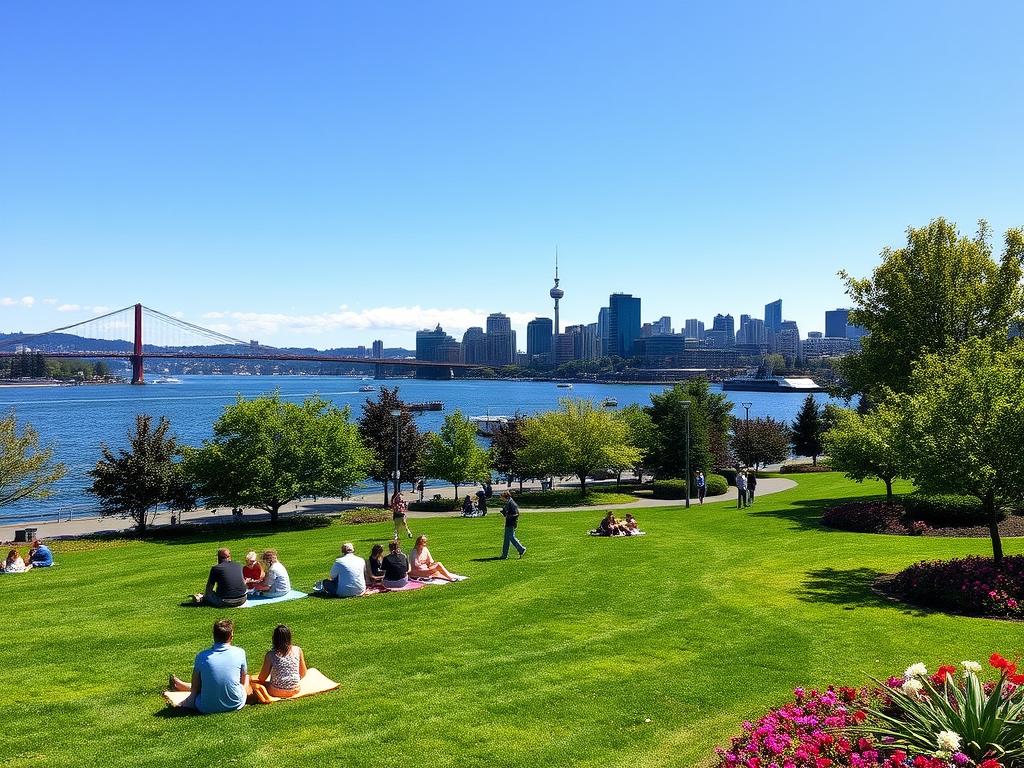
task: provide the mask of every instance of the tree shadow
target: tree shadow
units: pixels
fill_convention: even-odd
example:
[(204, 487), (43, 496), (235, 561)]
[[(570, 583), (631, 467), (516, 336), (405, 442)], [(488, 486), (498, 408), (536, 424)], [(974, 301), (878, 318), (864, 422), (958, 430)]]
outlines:
[(488, 556), (490, 557), (471, 558), (469, 562), (486, 562), (499, 561), (508, 558), (503, 558), (500, 556)]
[(824, 525), (821, 521), (823, 513), (830, 507), (849, 502), (867, 502), (884, 500), (884, 495), (877, 496), (849, 497), (827, 499), (795, 500), (779, 507), (757, 508), (756, 506), (747, 508), (746, 513), (752, 517), (769, 517), (786, 520), (792, 523), (794, 529), (804, 531), (833, 532), (838, 533), (842, 531)]
[(895, 608), (908, 615), (921, 616), (931, 613), (931, 611), (902, 602), (886, 594), (879, 586), (879, 582), (886, 574), (872, 568), (862, 567), (851, 569), (823, 568), (808, 572), (800, 589), (796, 594), (801, 601), (837, 605), (846, 610), (853, 610), (857, 608)]
[(291, 515), (280, 517), (276, 524), (266, 520), (245, 520), (238, 522), (226, 522), (222, 520), (188, 522), (173, 526), (160, 526), (144, 533), (118, 531), (97, 533), (83, 538), (99, 541), (123, 541), (127, 540), (172, 545), (182, 545), (228, 541), (240, 538), (252, 538), (270, 536), (281, 533), (320, 529), (332, 526), (337, 519), (322, 515)]

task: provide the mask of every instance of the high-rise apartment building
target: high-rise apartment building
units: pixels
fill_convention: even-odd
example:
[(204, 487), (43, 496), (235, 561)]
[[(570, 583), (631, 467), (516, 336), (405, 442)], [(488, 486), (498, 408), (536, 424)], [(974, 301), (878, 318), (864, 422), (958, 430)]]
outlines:
[(735, 322), (732, 314), (716, 314), (713, 319), (712, 330), (704, 335), (706, 339), (710, 337), (714, 342), (714, 346), (719, 348), (734, 346), (736, 341), (735, 334)]
[(462, 339), (464, 361), (467, 363), (483, 363), (487, 362), (487, 344), (486, 335), (482, 327), (470, 327), (465, 332)]
[(574, 360), (574, 341), (578, 330), (582, 326), (567, 326), (564, 333), (561, 333), (554, 336), (554, 359), (556, 366)]
[(776, 351), (789, 361), (795, 363), (803, 358), (802, 345), (797, 322), (788, 320), (782, 321), (780, 330), (775, 334), (776, 340)]
[(383, 359), (383, 340), (374, 340), (372, 343), (372, 357), (375, 359)]
[(602, 355), (601, 339), (598, 333), (598, 323), (591, 323), (584, 326), (582, 345), (582, 352), (579, 359), (586, 360), (594, 360), (599, 359)]
[(633, 355), (635, 341), (640, 338), (641, 324), (641, 299), (628, 294), (615, 293), (609, 297), (608, 332), (608, 354), (623, 357), (629, 357)]
[[(439, 323), (434, 330), (425, 329), (416, 332), (416, 359), (421, 361), (438, 362), (459, 362), (461, 358), (461, 345), (445, 332), (444, 332)], [(430, 368), (417, 368), (415, 377), (430, 379), (442, 378), (447, 379), (451, 373), (446, 369)]]
[(670, 316), (663, 316), (652, 324), (652, 335), (669, 335), (673, 333), (672, 325)]
[(848, 334), (849, 309), (838, 308), (834, 310), (825, 311), (825, 337), (836, 338), (847, 338)]
[(597, 332), (601, 346), (601, 352), (600, 356), (606, 356), (610, 354), (609, 350), (610, 346), (608, 331), (609, 307), (603, 307), (599, 309), (597, 325)]
[(693, 318), (685, 320), (684, 329), (684, 337), (688, 339), (692, 339), (703, 342), (705, 334), (705, 327), (703, 322), (697, 319)]
[(782, 300), (780, 299), (765, 305), (764, 323), (765, 323), (766, 332), (770, 334), (777, 333), (782, 327)]
[(553, 362), (553, 326), (551, 318), (536, 318), (527, 324), (527, 356), (530, 361), (545, 364)]
[(487, 363), (494, 365), (508, 365), (514, 363), (516, 350), (515, 333), (511, 330), (511, 320), (504, 313), (492, 313), (486, 318)]

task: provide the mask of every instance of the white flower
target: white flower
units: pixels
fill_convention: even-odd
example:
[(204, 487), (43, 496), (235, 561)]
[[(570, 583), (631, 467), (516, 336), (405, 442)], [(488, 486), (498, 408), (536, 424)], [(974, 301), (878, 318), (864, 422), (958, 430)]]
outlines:
[(976, 674), (980, 674), (982, 672), (982, 668), (981, 664), (975, 661), (963, 661), (961, 663), (964, 669), (966, 675), (968, 672)]
[(901, 689), (904, 694), (912, 698), (917, 698), (920, 694), (923, 688), (923, 684), (916, 678), (912, 678), (905, 681), (902, 686)]
[(908, 680), (918, 677), (924, 677), (928, 674), (926, 666), (922, 663), (918, 662), (918, 663), (913, 664), (904, 671), (904, 678)]
[(947, 730), (937, 733), (937, 744), (940, 752), (948, 754), (958, 751), (961, 743), (961, 737), (955, 732)]

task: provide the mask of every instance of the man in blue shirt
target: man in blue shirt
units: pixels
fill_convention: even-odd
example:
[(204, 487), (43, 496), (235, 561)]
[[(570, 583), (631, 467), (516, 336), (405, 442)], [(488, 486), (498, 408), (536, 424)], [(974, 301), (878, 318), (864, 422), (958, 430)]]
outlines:
[(38, 539), (34, 539), (30, 548), (29, 555), (29, 565), (34, 568), (51, 567), (53, 564), (53, 558), (51, 550)]
[(223, 618), (213, 625), (213, 646), (200, 652), (195, 658), (191, 683), (186, 683), (172, 675), (170, 681), (172, 689), (192, 692), (180, 706), (193, 708), (204, 714), (235, 711), (245, 706), (247, 696), (251, 693), (245, 651), (231, 644), (233, 637), (233, 621)]

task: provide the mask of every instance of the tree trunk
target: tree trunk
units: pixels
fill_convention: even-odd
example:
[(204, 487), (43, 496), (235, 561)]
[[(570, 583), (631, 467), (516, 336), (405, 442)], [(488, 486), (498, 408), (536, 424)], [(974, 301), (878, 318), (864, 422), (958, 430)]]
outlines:
[(582, 473), (578, 475), (581, 482), (581, 496), (586, 496), (588, 491), (586, 485), (586, 473)]
[(522, 493), (523, 489), (523, 484), (524, 482), (523, 477), (519, 477), (519, 492)]
[(384, 506), (389, 506), (389, 488), (390, 484), (388, 480), (384, 480), (383, 484)]
[(995, 504), (994, 496), (994, 492), (989, 490), (982, 499), (984, 510), (989, 522), (989, 527), (993, 550), (994, 564), (998, 570), (1002, 565), (1003, 555), (1000, 535), (998, 527), (998, 511)]
[(882, 478), (885, 484), (886, 488), (886, 505), (891, 506), (893, 502), (892, 483), (892, 477), (885, 477), (887, 478)]
[(815, 453), (813, 454), (812, 455), (812, 466), (816, 466), (817, 462), (817, 454)]
[(278, 521), (279, 515), (279, 510), (283, 503), (275, 500), (269, 504), (270, 521), (272, 525), (276, 525)]
[(458, 488), (459, 490), (459, 483), (454, 483), (455, 492), (455, 496), (454, 497), (457, 502), (459, 498)]

